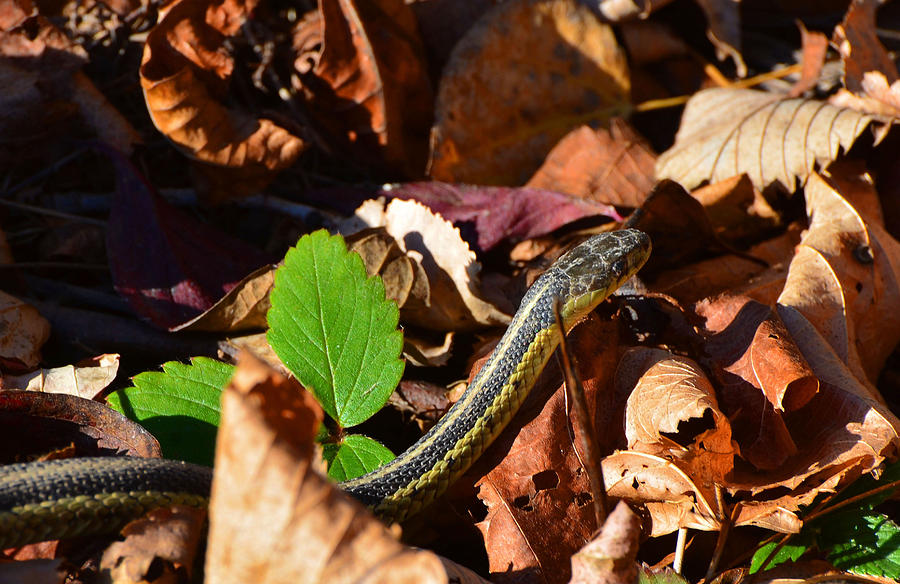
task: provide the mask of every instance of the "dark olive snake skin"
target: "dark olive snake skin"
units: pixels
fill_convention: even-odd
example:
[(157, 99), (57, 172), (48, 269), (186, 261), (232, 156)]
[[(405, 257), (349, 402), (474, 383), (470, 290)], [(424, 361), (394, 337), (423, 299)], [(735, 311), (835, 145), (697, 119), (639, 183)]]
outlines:
[[(650, 238), (639, 230), (627, 229), (593, 236), (558, 259), (530, 288), (496, 349), (461, 398), (431, 430), (395, 460), (366, 475), (340, 484), (341, 488), (371, 508), (386, 521), (401, 521), (421, 510), (441, 494), (470, 467), (511, 420), (559, 343), (560, 332), (553, 316), (553, 302), (559, 298), (564, 330), (568, 330), (641, 268), (650, 255)], [(90, 534), (116, 532), (123, 524), (153, 508), (174, 504), (205, 505), (210, 491), (213, 469), (170, 460), (120, 457), (70, 459), (0, 466), (0, 549), (33, 542)]]

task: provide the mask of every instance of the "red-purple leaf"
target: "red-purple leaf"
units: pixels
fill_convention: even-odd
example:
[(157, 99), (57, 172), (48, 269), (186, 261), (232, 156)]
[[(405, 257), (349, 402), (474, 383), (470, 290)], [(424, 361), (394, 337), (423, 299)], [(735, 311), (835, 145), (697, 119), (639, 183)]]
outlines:
[(623, 220), (612, 206), (577, 198), (566, 194), (541, 189), (468, 185), (437, 182), (415, 182), (389, 186), (377, 195), (391, 198), (414, 199), (426, 205), (452, 223), (473, 222), (477, 235), (477, 244), (483, 250), (489, 250), (505, 239), (520, 240), (544, 235), (568, 223), (588, 216), (603, 215), (619, 221)]
[(172, 206), (159, 196), (124, 156), (117, 152), (104, 148), (116, 171), (116, 190), (109, 219), (107, 246), (110, 268), (116, 290), (128, 300), (135, 312), (160, 327), (173, 328), (197, 316), (210, 307), (250, 272), (269, 262), (269, 258), (254, 248), (190, 217)]

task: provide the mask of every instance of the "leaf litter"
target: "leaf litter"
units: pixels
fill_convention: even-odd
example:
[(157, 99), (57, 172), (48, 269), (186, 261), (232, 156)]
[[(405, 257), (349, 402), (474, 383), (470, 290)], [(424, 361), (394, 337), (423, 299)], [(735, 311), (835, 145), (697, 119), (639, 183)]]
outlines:
[[(897, 458), (896, 346), (900, 338), (900, 250), (887, 191), (898, 95), (887, 12), (864, 0), (831, 14), (831, 25), (770, 17), (782, 38), (752, 27), (753, 7), (713, 1), (698, 2), (706, 23), (689, 10), (601, 2), (597, 14), (570, 0), (523, 0), (474, 3), (450, 18), (431, 2), (324, 0), (308, 12), (269, 1), (173, 2), (160, 10), (86, 3), (64, 18), (18, 0), (0, 12), (0, 75), (5, 81), (3, 128), (4, 197), (21, 206), (4, 208), (2, 263), (6, 304), (0, 324), (0, 386), (48, 390), (63, 376), (63, 391), (105, 395), (114, 367), (88, 382), (73, 356), (94, 357), (120, 349), (95, 336), (64, 340), (62, 353), (50, 331), (66, 330), (44, 301), (79, 303), (100, 314), (124, 310), (110, 300), (112, 283), (142, 317), (180, 334), (242, 334), (265, 328), (273, 259), (319, 225), (342, 229), (400, 307), (408, 374), (390, 401), (426, 427), (447, 406), (447, 386), (473, 369), (475, 347), (497, 336), (529, 283), (570, 241), (623, 220), (650, 233), (655, 253), (638, 280), (574, 331), (572, 345), (594, 414), (607, 490), (640, 512), (594, 525), (584, 459), (573, 439), (559, 371), (551, 364), (515, 423), (448, 495), (402, 530), (386, 528), (323, 479), (314, 435), (323, 415), (306, 390), (244, 355), (224, 396), (205, 575), (210, 581), (465, 581), (526, 582), (633, 581), (642, 561), (641, 577), (667, 577), (663, 561), (652, 550), (671, 531), (718, 531), (727, 563), (761, 540), (748, 526), (789, 534), (800, 532), (808, 509)], [(105, 229), (111, 277), (63, 271), (64, 296), (35, 299), (30, 270), (69, 270), (80, 258), (34, 239), (79, 219), (34, 211), (35, 194), (109, 193), (120, 181)], [(132, 539), (107, 549), (103, 566), (118, 581), (140, 577), (156, 564), (183, 578), (203, 560), (186, 553), (203, 539), (175, 543), (178, 521), (162, 520), (157, 543)], [(174, 184), (220, 203), (262, 191), (319, 205), (302, 221), (244, 212), (229, 222), (227, 207), (178, 210), (158, 196)], [(763, 576), (821, 575), (841, 569), (878, 575), (894, 557), (854, 559), (839, 540), (830, 551), (804, 547), (801, 537), (788, 555), (797, 561)], [(133, 157), (141, 173), (110, 152), (116, 176), (54, 135), (99, 140)], [(378, 423), (401, 450), (415, 438), (397, 415)], [(101, 66), (117, 42), (121, 78), (141, 78), (128, 89)], [(777, 47), (791, 37), (803, 61), (766, 77), (785, 63)], [(258, 334), (227, 342), (256, 348), (278, 367), (279, 361)], [(479, 571), (477, 576), (431, 552), (411, 549), (426, 542)], [(683, 115), (651, 104), (689, 93)], [(161, 362), (122, 356), (126, 376)], [(699, 534), (686, 559), (714, 555)], [(693, 582), (724, 567), (685, 567)], [(95, 433), (107, 419), (79, 421), (82, 435)], [(883, 547), (885, 530), (858, 522)], [(0, 406), (13, 419), (23, 415), (7, 397)], [(113, 36), (114, 22), (134, 34)], [(685, 32), (707, 27), (708, 40)], [(433, 395), (413, 395), (413, 387), (429, 387)], [(829, 76), (839, 62), (844, 76)]]

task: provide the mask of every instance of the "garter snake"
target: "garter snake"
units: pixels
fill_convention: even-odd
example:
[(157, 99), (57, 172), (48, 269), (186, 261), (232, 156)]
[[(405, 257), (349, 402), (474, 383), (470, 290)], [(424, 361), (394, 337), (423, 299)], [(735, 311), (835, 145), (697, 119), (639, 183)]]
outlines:
[[(650, 252), (650, 239), (640, 231), (629, 229), (595, 235), (562, 256), (530, 286), (508, 328), (492, 354), (458, 402), (422, 438), (393, 461), (368, 474), (338, 485), (387, 520), (401, 521), (422, 509), (436, 498), (476, 460), (513, 417), (559, 342), (559, 331), (553, 315), (553, 304), (558, 298), (566, 332), (642, 267)], [(153, 508), (176, 503), (203, 505), (211, 487), (212, 469), (169, 460), (120, 457), (71, 459), (0, 466), (0, 549), (31, 542), (92, 533), (115, 532), (126, 522)]]

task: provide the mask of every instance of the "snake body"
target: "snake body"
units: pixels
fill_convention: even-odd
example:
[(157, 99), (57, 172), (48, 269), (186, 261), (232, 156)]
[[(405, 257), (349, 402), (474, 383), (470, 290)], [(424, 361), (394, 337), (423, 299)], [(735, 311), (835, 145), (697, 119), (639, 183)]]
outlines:
[[(553, 313), (553, 303), (559, 299), (563, 327), (566, 331), (639, 270), (650, 254), (650, 240), (643, 232), (627, 229), (596, 235), (563, 255), (532, 284), (496, 349), (457, 403), (417, 442), (391, 462), (370, 473), (338, 485), (387, 521), (402, 521), (431, 503), (471, 466), (514, 416), (559, 342), (560, 334)], [(0, 466), (0, 549), (26, 543), (90, 533), (114, 532), (129, 520), (153, 508), (178, 503), (202, 505), (209, 493), (213, 470), (176, 461), (124, 457), (81, 458)]]

